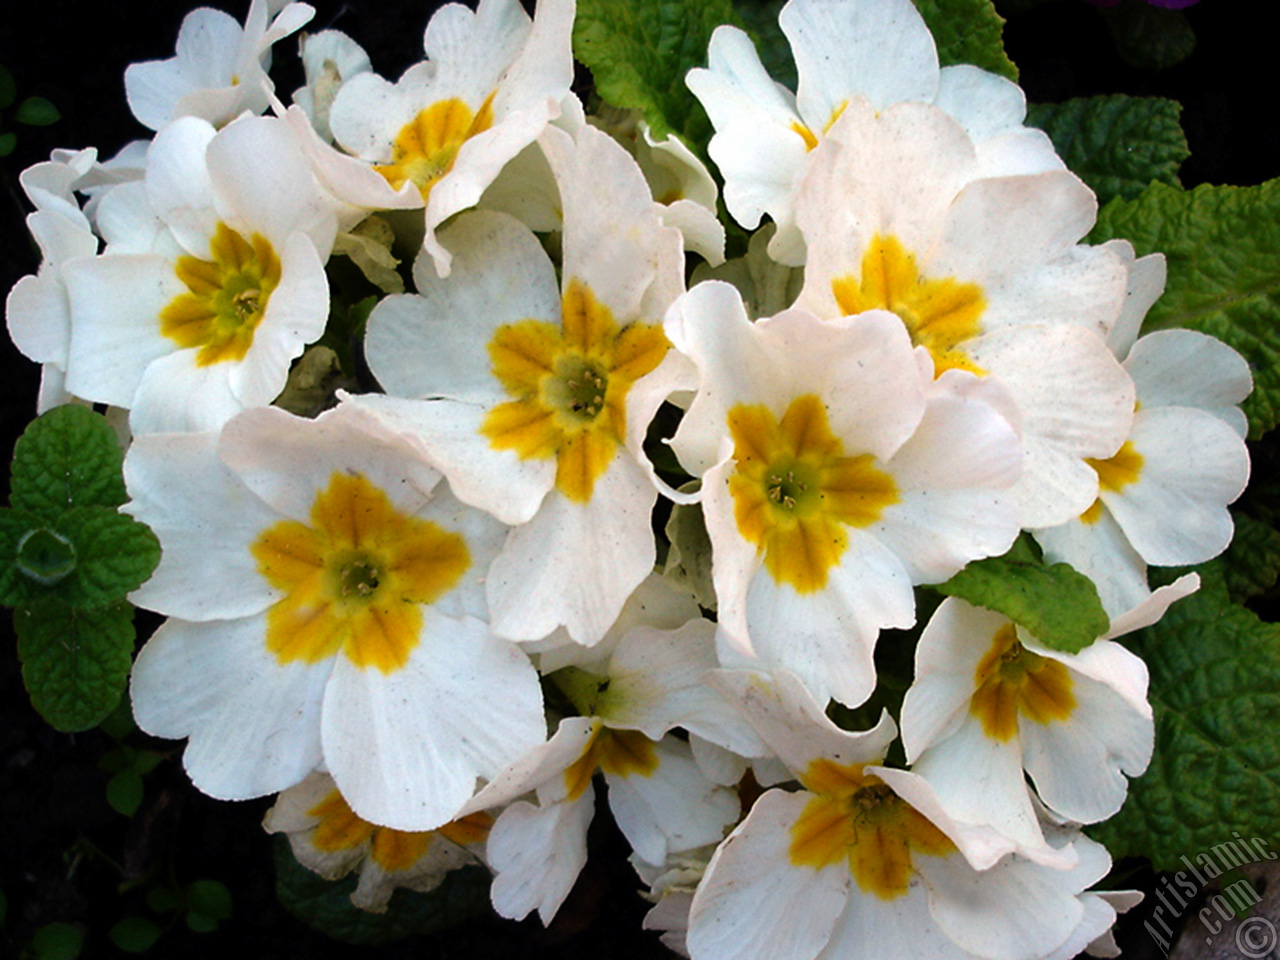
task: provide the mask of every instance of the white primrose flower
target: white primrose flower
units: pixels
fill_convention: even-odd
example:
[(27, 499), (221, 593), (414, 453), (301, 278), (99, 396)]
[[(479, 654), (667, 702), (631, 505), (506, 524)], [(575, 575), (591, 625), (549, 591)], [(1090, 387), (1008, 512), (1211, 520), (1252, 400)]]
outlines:
[(916, 345), (928, 349), (937, 373), (956, 368), (988, 376), (1010, 392), (1023, 440), (1023, 475), (1015, 490), (1022, 527), (1053, 526), (1081, 513), (1097, 496), (1098, 476), (1085, 459), (1112, 457), (1123, 442), (1133, 418), (1133, 384), (1103, 343), (1124, 308), (1129, 272), (1121, 243), (1094, 247), (1077, 244), (1095, 222), (1096, 197), (1075, 175), (1059, 170), (1016, 176), (985, 177), (971, 135), (941, 110), (925, 104), (899, 104), (877, 112), (865, 99), (852, 99), (815, 152), (796, 202), (796, 218), (808, 247), (804, 286), (795, 304), (827, 319), (879, 308), (897, 313)]
[(272, 45), (299, 30), (314, 17), (314, 8), (304, 3), (283, 3), (279, 0), (253, 0), (243, 28), (234, 18), (220, 10), (204, 7), (189, 12), (180, 25), (175, 58), (131, 64), (125, 71), (126, 98), (135, 117), (146, 127), (158, 131), (172, 120), (185, 116), (202, 118), (218, 128), (246, 111), (256, 114), (264, 113), (274, 100), (274, 87), (266, 72), (270, 62)]
[(1145, 663), (1110, 638), (1157, 621), (1172, 601), (1196, 589), (1198, 579), (1189, 575), (1114, 623), (1112, 631), (1076, 654), (1049, 649), (1000, 614), (951, 598), (944, 600), (921, 636), (916, 655), (916, 679), (906, 695), (901, 714), (903, 741), (912, 770), (930, 783), (946, 813), (956, 821), (986, 825), (1007, 835), (1026, 857), (1052, 863), (1058, 852), (1045, 839), (1025, 775), (1029, 775), (1039, 798), (1053, 815), (1079, 823), (1100, 822), (1118, 811), (1126, 796), (1128, 780), (1144, 772), (1151, 756), (1154, 734)]
[(1108, 342), (1135, 384), (1137, 406), (1128, 438), (1113, 457), (1088, 461), (1099, 476), (1099, 496), (1087, 510), (1060, 526), (1032, 531), (1050, 561), (1065, 561), (1094, 581), (1105, 609), (1113, 618), (1150, 597), (1146, 565), (1179, 566), (1205, 562), (1221, 553), (1230, 542), (1235, 527), (1227, 507), (1245, 490), (1251, 468), (1244, 440), (1248, 424), (1238, 405), (1253, 388), (1248, 364), (1235, 350), (1213, 337), (1192, 330), (1166, 329), (1137, 338), (1139, 322), (1164, 287), (1164, 257), (1153, 255), (1134, 262), (1131, 273), (1130, 305)]
[[(563, 719), (552, 738), (501, 773), (462, 809), (464, 813), (507, 805), (493, 826), (488, 859), (495, 876), (491, 898), (500, 915), (519, 920), (535, 909), (548, 924), (568, 894), (586, 859), (586, 832), (594, 813), (595, 795), (590, 783), (597, 770), (603, 772), (610, 810), (639, 861), (659, 865), (672, 856), (719, 841), (740, 812), (736, 792), (706, 778), (688, 743), (667, 735), (678, 726), (726, 748), (755, 756), (767, 750), (729, 701), (704, 683), (705, 674), (716, 667), (713, 623), (696, 618), (672, 630), (643, 622), (611, 631), (602, 644), (613, 648), (608, 658), (595, 659), (596, 648), (568, 647), (591, 659), (587, 668), (563, 667), (549, 676), (583, 715)], [(649, 621), (666, 619), (662, 603)], [(651, 600), (659, 599), (652, 588), (640, 588)], [(535, 793), (537, 804), (517, 798)]]
[(435, 238), (435, 229), (451, 216), (474, 205), (506, 164), (540, 135), (548, 123), (559, 116), (573, 77), (570, 37), (574, 13), (574, 0), (540, 0), (532, 22), (517, 0), (481, 0), (475, 12), (456, 2), (441, 7), (432, 17), (423, 39), (427, 59), (411, 68), (394, 84), (371, 72), (356, 73), (338, 90), (329, 110), (329, 125), (335, 142), (354, 157), (331, 152), (317, 155), (329, 188), (342, 200), (373, 209), (425, 207), (425, 244), (442, 276), (449, 271), (449, 253)]
[(38, 273), (22, 277), (9, 292), (5, 308), (7, 328), (14, 343), (24, 355), (42, 365), (40, 390), (37, 400), (37, 413), (72, 399), (64, 386), (71, 330), (70, 304), (62, 270), (67, 261), (96, 254), (99, 242), (73, 191), (96, 164), (96, 151), (91, 148), (76, 152), (67, 152), (22, 171), (18, 181), (36, 209), (25, 221), (42, 254)]
[(651, 571), (656, 557), (649, 517), (658, 491), (640, 447), (653, 414), (687, 371), (687, 362), (670, 349), (659, 319), (683, 287), (681, 234), (662, 226), (639, 169), (621, 147), (599, 130), (584, 128), (577, 143), (555, 128), (541, 139), (560, 188), (564, 219), (562, 281), (535, 235), (507, 215), (482, 210), (466, 215), (441, 234), (453, 253), (454, 268), (448, 279), (435, 278), (425, 255), (414, 266), (419, 295), (388, 297), (375, 308), (368, 321), (366, 353), (371, 370), (390, 395), (350, 398), (422, 442), (459, 498), (516, 525), (486, 580), (494, 627), (502, 635), (521, 640), (541, 639), (563, 624), (577, 643), (599, 642), (632, 591)]
[(865, 98), (876, 110), (907, 101), (934, 103), (963, 125), (978, 144), (980, 175), (1035, 172), (1064, 168), (1043, 132), (1024, 127), (1026, 98), (1016, 84), (968, 64), (939, 69), (935, 43), (911, 0), (790, 0), (779, 13), (779, 23), (789, 42), (798, 70), (798, 89), (794, 94), (769, 77), (749, 36), (737, 27), (719, 26), (711, 37), (708, 68), (690, 70), (686, 83), (705, 108), (716, 130), (707, 149), (725, 179), (725, 205), (738, 222), (753, 230), (767, 213), (778, 227), (769, 247), (770, 255), (792, 266), (805, 262), (805, 243), (793, 222), (796, 191), (807, 170), (810, 156), (852, 99)]
[(713, 550), (712, 570), (722, 641), (736, 651), (798, 674), (817, 698), (859, 705), (876, 686), (872, 653), (880, 628), (910, 626), (914, 621), (913, 585), (944, 581), (972, 559), (1001, 554), (1011, 545), (1019, 529), (1009, 489), (1019, 476), (1019, 438), (1001, 411), (1006, 402), (986, 381), (956, 370), (935, 381), (897, 317), (881, 310), (826, 322), (797, 309), (751, 323), (734, 287), (707, 281), (685, 294), (667, 315), (668, 336), (698, 367), (701, 383), (671, 444), (684, 467), (702, 478), (702, 507)]
[(306, 84), (294, 92), (293, 100), (310, 119), (317, 133), (328, 143), (334, 139), (329, 124), (329, 115), (332, 103), (343, 83), (357, 74), (373, 71), (370, 59), (364, 48), (339, 30), (324, 30), (314, 34), (303, 34), (300, 40), (300, 54), (304, 69)]
[(1072, 846), (1081, 853), (1071, 869), (1051, 869), (1007, 853), (1011, 845), (989, 828), (958, 823), (944, 813), (927, 783), (911, 772), (877, 766), (896, 733), (887, 713), (873, 730), (855, 733), (834, 726), (796, 678), (783, 671), (773, 676), (733, 670), (717, 675), (717, 683), (735, 700), (763, 738), (800, 781), (801, 790), (768, 789), (714, 854), (694, 897), (688, 918), (687, 945), (692, 960), (813, 960), (860, 956), (873, 943), (876, 957), (1023, 960), (1042, 957), (1065, 944), (1086, 918), (1081, 893), (1105, 874), (1110, 863), (1104, 850), (1081, 835)]
[(130, 424), (135, 433), (215, 429), (243, 408), (270, 403), (284, 387), (290, 362), (323, 332), (328, 316), (328, 286), (323, 267), (337, 231), (332, 203), (321, 194), (287, 124), (277, 119), (244, 117), (217, 131), (203, 119), (183, 118), (163, 128), (150, 147), (145, 179), (113, 187), (98, 208), (98, 222), (107, 245), (103, 255), (68, 261), (64, 270), (71, 307), (71, 333), (66, 388), (85, 399), (131, 409)]
[(132, 700), (139, 727), (159, 737), (191, 737), (183, 762), (196, 787), (217, 798), (249, 798), (287, 789), (322, 763), (358, 815), (371, 823), (407, 831), (433, 830), (453, 819), (477, 786), (546, 739), (541, 692), (533, 665), (512, 643), (495, 637), (484, 620), (483, 578), (506, 530), (489, 516), (458, 503), (416, 451), (354, 409), (340, 408), (307, 421), (272, 407), (246, 411), (217, 434), (153, 434), (136, 438), (124, 464), (132, 514), (155, 530), (164, 552), (157, 572), (130, 599), (170, 617), (139, 654), (132, 673)]
[(359, 879), (350, 901), (358, 908), (373, 912), (384, 912), (394, 891), (400, 887), (427, 893), (440, 885), (450, 871), (469, 865), (483, 863), (485, 842), (494, 819), (483, 811), (448, 823), (433, 831), (403, 831), (372, 824), (354, 812), (327, 773), (317, 772), (280, 794), (262, 823), (269, 833), (284, 833), (298, 862), (330, 881), (358, 871)]

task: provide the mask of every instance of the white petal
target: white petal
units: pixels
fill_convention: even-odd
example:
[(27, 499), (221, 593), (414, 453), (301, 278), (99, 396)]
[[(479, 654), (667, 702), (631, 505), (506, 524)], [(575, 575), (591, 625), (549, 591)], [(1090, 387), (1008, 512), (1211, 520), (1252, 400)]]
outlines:
[(500, 815), (489, 835), (486, 852), (490, 866), (496, 873), (491, 889), (491, 899), (498, 914), (509, 919), (522, 919), (536, 908), (545, 926), (550, 923), (572, 888), (587, 859), (586, 835), (594, 810), (594, 791), (588, 788), (577, 801), (556, 803), (546, 807), (536, 807), (523, 801), (513, 804)]
[(1197, 331), (1177, 329), (1159, 331), (1140, 338), (1128, 353), (1124, 365), (1136, 384), (1138, 401), (1145, 407), (1169, 405), (1195, 407), (1209, 411), (1229, 423), (1243, 439), (1248, 424), (1237, 406), (1252, 390), (1252, 378), (1247, 362), (1233, 349), (1215, 338)]

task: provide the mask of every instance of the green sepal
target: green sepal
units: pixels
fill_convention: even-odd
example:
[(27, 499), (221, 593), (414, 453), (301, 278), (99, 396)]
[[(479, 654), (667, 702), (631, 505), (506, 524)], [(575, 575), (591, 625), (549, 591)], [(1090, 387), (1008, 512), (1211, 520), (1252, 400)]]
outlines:
[(114, 432), (103, 417), (78, 404), (67, 404), (49, 410), (30, 424), (16, 443), (12, 470), (10, 504), (53, 521), (70, 507), (81, 506), (117, 507), (125, 502), (127, 496), (122, 475), (122, 454)]
[(1065, 164), (1094, 190), (1102, 204), (1116, 197), (1133, 199), (1154, 180), (1179, 187), (1178, 169), (1191, 153), (1179, 121), (1182, 105), (1165, 98), (1112, 95), (1072, 99), (1058, 104), (1033, 104), (1028, 108), (1027, 124), (1045, 130)]
[(1130, 240), (1139, 256), (1162, 251), (1169, 265), (1165, 293), (1148, 312), (1143, 332), (1182, 326), (1215, 336), (1237, 350), (1248, 362), (1254, 375), (1254, 390), (1241, 406), (1249, 419), (1250, 437), (1257, 438), (1280, 422), (1280, 178), (1252, 187), (1202, 185), (1189, 192), (1155, 182), (1133, 201), (1115, 200), (1103, 208), (1090, 238), (1091, 244), (1118, 237)]
[(913, 0), (933, 35), (941, 66), (972, 64), (1013, 81), (1018, 80), (1018, 70), (1004, 50), (1003, 39), (1004, 20), (997, 12), (991, 0)]
[(1149, 698), (1154, 710), (1155, 742), (1153, 758), (1145, 774), (1131, 783), (1126, 803), (1116, 816), (1087, 830), (1107, 846), (1113, 857), (1140, 855), (1149, 858), (1158, 869), (1184, 869), (1179, 857), (1195, 858), (1196, 854), (1231, 840), (1234, 830), (1246, 837), (1280, 838), (1280, 691), (1280, 626), (1260, 621), (1250, 610), (1231, 602), (1218, 561), (1198, 568), (1203, 582), (1199, 592), (1177, 602), (1156, 625), (1121, 638), (1121, 642), (1146, 661), (1150, 674)]
[(1074, 653), (1086, 647), (1109, 629), (1110, 621), (1099, 600), (1096, 588), (1090, 579), (1063, 562), (1047, 566), (1024, 534), (1005, 555), (971, 563), (949, 580), (934, 587), (939, 592), (1000, 613), (1024, 628), (1048, 648)]
[(690, 68), (706, 66), (710, 35), (719, 24), (740, 23), (730, 0), (579, 0), (573, 34), (573, 48), (578, 59), (590, 69), (598, 95), (606, 102), (618, 108), (639, 110), (659, 141), (673, 131), (701, 149), (710, 137), (710, 123), (700, 104), (685, 85), (685, 76)]
[(276, 891), (280, 903), (299, 920), (330, 937), (350, 944), (375, 946), (397, 942), (412, 937), (441, 931), (488, 912), (489, 870), (477, 865), (450, 872), (439, 887), (426, 894), (401, 888), (394, 892), (384, 913), (371, 913), (355, 907), (349, 899), (358, 881), (354, 874), (337, 881), (325, 880), (296, 861), (286, 838), (276, 837), (273, 853), (276, 869)]
[(114, 709), (124, 691), (131, 666), (135, 635), (130, 604), (122, 602), (95, 610), (83, 610), (48, 601), (16, 609), (14, 615), (18, 654), (22, 664), (23, 680), (35, 708), (53, 727), (66, 733), (92, 729)]

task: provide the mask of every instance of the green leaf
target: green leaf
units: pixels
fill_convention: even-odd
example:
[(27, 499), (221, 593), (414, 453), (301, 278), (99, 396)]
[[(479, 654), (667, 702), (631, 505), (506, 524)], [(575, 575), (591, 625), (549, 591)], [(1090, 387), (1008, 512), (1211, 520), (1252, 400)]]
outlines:
[(730, 0), (579, 0), (573, 36), (574, 53), (590, 70), (601, 99), (618, 108), (640, 110), (658, 140), (674, 131), (702, 148), (709, 138), (710, 124), (701, 106), (684, 84), (688, 69), (706, 65), (710, 33), (721, 23), (739, 23)]
[(44, 526), (42, 518), (24, 511), (0, 508), (0, 604), (12, 606), (18, 605), (39, 594), (39, 588), (19, 570), (16, 562), (21, 542), (32, 532)]
[(152, 887), (147, 891), (146, 900), (148, 908), (158, 914), (173, 912), (181, 906), (181, 897), (177, 891), (169, 887)]
[(0, 64), (0, 110), (7, 109), (16, 100), (16, 84), (11, 72), (4, 66)]
[(1173, 327), (1191, 328), (1217, 337), (1239, 351), (1249, 363), (1255, 379), (1254, 391), (1243, 404), (1253, 439), (1280, 423), (1280, 182), (1279, 178), (1254, 187), (1203, 185), (1189, 192), (1155, 182), (1133, 201), (1114, 200), (1103, 208), (1089, 241), (1096, 243), (1116, 237), (1130, 239), (1139, 255), (1160, 251), (1168, 258), (1168, 279), (1165, 292), (1149, 312), (1143, 327), (1144, 332)]
[(1108, 846), (1113, 856), (1140, 855), (1150, 858), (1158, 869), (1181, 869), (1180, 856), (1196, 859), (1196, 854), (1231, 840), (1234, 830), (1246, 837), (1280, 837), (1280, 698), (1280, 626), (1260, 621), (1252, 612), (1230, 601), (1218, 562), (1200, 567), (1201, 591), (1175, 604), (1158, 624), (1121, 640), (1145, 660), (1150, 671), (1150, 695), (1155, 717), (1155, 751), (1147, 772), (1131, 784), (1127, 800), (1118, 815), (1088, 831)]
[(75, 570), (77, 561), (75, 546), (71, 540), (58, 532), (42, 527), (28, 532), (19, 539), (14, 562), (18, 572), (42, 586), (54, 586), (63, 580)]
[(1004, 20), (996, 11), (991, 0), (913, 0), (933, 35), (941, 65), (972, 64), (1014, 81), (1018, 80), (1018, 70), (1005, 53), (1002, 35)]
[(935, 587), (939, 592), (1000, 613), (1022, 626), (1048, 647), (1071, 653), (1079, 652), (1108, 630), (1110, 621), (1102, 607), (1093, 582), (1063, 562), (1046, 567), (1024, 535), (1005, 556), (971, 563), (948, 581)]
[(124, 689), (132, 661), (134, 638), (131, 607), (125, 601), (93, 611), (78, 610), (52, 601), (16, 609), (14, 617), (24, 682), (37, 711), (54, 727), (66, 733), (93, 728), (114, 709)]
[(1069, 168), (1080, 177), (1098, 194), (1100, 204), (1119, 196), (1131, 200), (1154, 180), (1180, 187), (1177, 171), (1190, 152), (1179, 122), (1181, 105), (1165, 98), (1113, 95), (1073, 99), (1059, 104), (1031, 104), (1026, 123), (1044, 130)]
[(110, 940), (120, 949), (129, 953), (144, 953), (154, 945), (161, 935), (161, 929), (151, 920), (140, 917), (125, 917), (114, 925), (109, 933)]
[(232, 895), (226, 886), (217, 880), (203, 879), (194, 882), (187, 887), (186, 900), (188, 909), (206, 916), (217, 922), (231, 917), (233, 906)]
[(11, 484), (11, 506), (54, 520), (71, 506), (99, 506), (116, 507), (124, 503), (126, 496), (122, 475), (122, 456), (115, 434), (103, 417), (82, 405), (68, 404), (54, 408), (32, 422), (15, 445)]
[(450, 872), (440, 887), (426, 894), (398, 888), (392, 896), (385, 913), (375, 914), (355, 908), (349, 899), (358, 881), (354, 874), (338, 881), (326, 881), (296, 861), (285, 838), (277, 837), (273, 853), (277, 873), (276, 888), (279, 902), (301, 921), (332, 938), (356, 945), (382, 945), (396, 942), (412, 936), (435, 933), (487, 912), (490, 875), (487, 869), (477, 866)]
[(56, 522), (56, 529), (73, 543), (78, 558), (76, 574), (55, 588), (64, 591), (67, 602), (85, 608), (108, 605), (122, 598), (147, 580), (159, 562), (160, 548), (158, 540), (146, 525), (106, 507), (78, 507), (67, 512)]
[(12, 132), (0, 133), (0, 158), (8, 156), (13, 152), (16, 146), (16, 134)]
[(1119, 54), (1131, 65), (1143, 69), (1160, 70), (1169, 68), (1183, 61), (1193, 52), (1196, 41), (1195, 33), (1185, 14), (1179, 10), (1162, 9), (1148, 3), (1128, 2), (1101, 10)]
[(1231, 599), (1236, 602), (1242, 602), (1270, 590), (1280, 577), (1280, 531), (1246, 514), (1234, 513), (1235, 526), (1234, 536), (1226, 552), (1221, 558), (1226, 585)]
[(61, 114), (53, 104), (44, 97), (34, 96), (25, 99), (19, 106), (15, 114), (15, 120), (19, 123), (30, 126), (47, 126), (56, 122), (61, 118)]
[(36, 930), (29, 944), (31, 952), (37, 960), (74, 960), (80, 955), (83, 945), (84, 935), (81, 929), (71, 924), (63, 922), (54, 922), (43, 926)]
[(117, 773), (107, 782), (106, 793), (108, 804), (119, 813), (126, 817), (132, 817), (141, 805), (144, 795), (144, 786), (142, 777), (136, 770), (128, 769)]

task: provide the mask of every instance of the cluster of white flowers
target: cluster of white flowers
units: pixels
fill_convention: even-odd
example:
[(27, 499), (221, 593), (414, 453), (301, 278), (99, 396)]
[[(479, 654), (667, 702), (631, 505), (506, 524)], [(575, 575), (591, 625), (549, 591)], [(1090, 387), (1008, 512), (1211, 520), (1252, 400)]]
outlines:
[[(228, 800), (281, 793), (266, 826), (288, 834), (299, 860), (329, 877), (359, 869), (358, 905), (380, 910), (396, 885), (429, 890), (458, 864), (485, 862), (499, 914), (552, 920), (584, 865), (597, 769), (667, 943), (698, 960), (804, 960), (862, 955), (1025, 960), (1107, 951), (1111, 924), (1133, 895), (1090, 892), (1111, 861), (1079, 828), (1114, 815), (1152, 751), (1145, 665), (1111, 638), (1155, 621), (1195, 578), (1151, 591), (1145, 566), (1195, 564), (1224, 550), (1249, 469), (1238, 405), (1251, 388), (1247, 365), (1219, 341), (1184, 330), (1137, 337), (1143, 315), (1164, 288), (1164, 263), (1119, 241), (1085, 246), (1097, 200), (1025, 118), (1022, 91), (975, 66), (939, 67), (933, 40), (910, 0), (789, 0), (779, 18), (799, 71), (795, 93), (770, 78), (744, 32), (721, 26), (688, 83), (716, 127), (709, 147), (733, 218), (758, 237), (746, 259), (726, 262), (714, 180), (685, 146), (634, 124), (590, 122), (571, 91), (573, 0), (540, 0), (531, 19), (516, 0), (441, 7), (425, 30), (425, 59), (389, 83), (350, 38), (331, 30), (302, 38), (307, 84), (286, 108), (266, 73), (271, 47), (308, 22), (306, 4), (254, 0), (245, 24), (203, 8), (184, 21), (174, 59), (129, 67), (128, 102), (155, 138), (101, 164), (93, 151), (62, 152), (22, 176), (44, 262), (8, 296), (7, 325), (21, 350), (44, 365), (42, 408), (75, 398), (128, 411), (127, 508), (161, 539), (161, 565), (133, 602), (169, 617), (136, 659), (131, 698), (141, 728), (189, 741), (184, 765), (201, 791)], [(916, 624), (915, 590), (1009, 549), (1023, 531), (1096, 582), (1112, 628), (1076, 655), (1052, 649), (996, 613), (948, 598), (924, 628), (900, 719), (849, 732), (827, 718), (830, 700), (857, 708), (876, 690), (875, 644), (882, 631)], [(345, 394), (312, 419), (272, 406), (332, 314), (326, 263), (346, 256), (387, 293), (369, 314), (362, 352), (383, 393)], [(654, 506), (662, 496), (686, 519), (700, 509), (710, 543), (713, 620), (680, 582), (655, 570)], [(654, 469), (648, 437), (663, 406), (680, 417), (668, 447), (693, 482), (675, 490)], [(882, 765), (900, 730), (908, 769)], [(411, 257), (414, 292), (405, 293), (396, 256)]]

